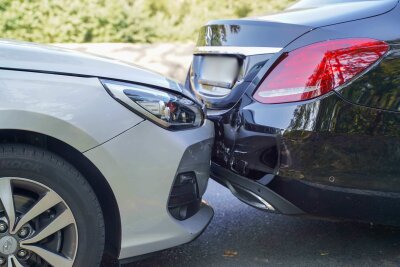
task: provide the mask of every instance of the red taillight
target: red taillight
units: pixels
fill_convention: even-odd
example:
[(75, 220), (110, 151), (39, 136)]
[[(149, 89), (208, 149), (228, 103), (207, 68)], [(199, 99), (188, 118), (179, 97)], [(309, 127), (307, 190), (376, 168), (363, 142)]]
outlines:
[(389, 45), (384, 42), (371, 39), (361, 38), (363, 39), (346, 39), (332, 40), (314, 44), (304, 47), (298, 49), (283, 55), (276, 66), (267, 75), (254, 95), (255, 99), (260, 102), (273, 104), (306, 100), (320, 96), (344, 84), (365, 70), (381, 58), (389, 49)]

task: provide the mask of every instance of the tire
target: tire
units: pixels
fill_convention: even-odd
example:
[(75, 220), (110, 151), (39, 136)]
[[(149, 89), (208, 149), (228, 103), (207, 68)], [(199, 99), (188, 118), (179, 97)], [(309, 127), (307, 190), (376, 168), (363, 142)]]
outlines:
[[(24, 244), (31, 248), (28, 243), (32, 241), (34, 236), (44, 232), (47, 225), (55, 225), (58, 217), (64, 215), (71, 224), (38, 242), (44, 242), (43, 246), (68, 259), (69, 263), (62, 264), (56, 261), (49, 262), (50, 257), (40, 257), (45, 254), (27, 249), (29, 258), (21, 258), (20, 248), (8, 256), (4, 253), (8, 252), (1, 249), (1, 238), (0, 242), (0, 257), (2, 252), (5, 259), (13, 258), (14, 261), (19, 261), (25, 266), (51, 266), (58, 265), (80, 267), (96, 267), (100, 266), (104, 248), (105, 236), (104, 220), (100, 205), (93, 190), (82, 175), (70, 164), (58, 156), (46, 150), (28, 145), (16, 144), (0, 145), (0, 186), (4, 185), (0, 189), (0, 220), (2, 215), (5, 222), (17, 227), (24, 215), (28, 219), (28, 210), (30, 213), (34, 204), (45, 206), (46, 202), (43, 196), (53, 196), (56, 204), (19, 228), (13, 233), (8, 231), (0, 235), (4, 237), (3, 241), (13, 235), (19, 245)], [(7, 184), (11, 185), (16, 220), (13, 225), (10, 221), (6, 207)], [(29, 238), (18, 240), (25, 232), (19, 232), (23, 228), (32, 234)], [(1, 200), (1, 193), (5, 200)]]

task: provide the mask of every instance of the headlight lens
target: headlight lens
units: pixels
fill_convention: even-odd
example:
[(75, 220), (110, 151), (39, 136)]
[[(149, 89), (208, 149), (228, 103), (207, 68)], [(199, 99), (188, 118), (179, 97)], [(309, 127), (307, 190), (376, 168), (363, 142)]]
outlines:
[(180, 94), (140, 85), (106, 80), (101, 80), (104, 86), (113, 97), (130, 109), (142, 116), (167, 129), (174, 130), (178, 130), (198, 127), (202, 125), (204, 120), (204, 113), (200, 105)]

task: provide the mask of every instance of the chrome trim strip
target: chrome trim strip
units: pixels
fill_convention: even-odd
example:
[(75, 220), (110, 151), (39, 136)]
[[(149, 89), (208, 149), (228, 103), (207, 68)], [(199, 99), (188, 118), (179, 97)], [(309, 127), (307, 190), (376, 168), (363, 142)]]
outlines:
[(272, 54), (280, 52), (283, 48), (275, 47), (248, 47), (228, 46), (203, 46), (199, 47), (196, 47), (194, 54), (237, 54), (247, 56), (265, 54)]
[(244, 190), (246, 191), (254, 197), (262, 204), (266, 207), (267, 210), (275, 211), (275, 208), (269, 203), (261, 197), (249, 190), (245, 189)]
[(255, 200), (254, 202), (248, 199), (242, 197), (242, 196), (230, 182), (227, 181), (225, 182), (228, 188), (232, 193), (235, 196), (240, 200), (245, 203), (256, 208), (273, 211), (275, 211), (275, 208), (269, 203), (261, 197), (256, 194), (253, 192), (243, 187), (239, 186), (241, 190), (242, 190), (249, 194), (256, 199)]

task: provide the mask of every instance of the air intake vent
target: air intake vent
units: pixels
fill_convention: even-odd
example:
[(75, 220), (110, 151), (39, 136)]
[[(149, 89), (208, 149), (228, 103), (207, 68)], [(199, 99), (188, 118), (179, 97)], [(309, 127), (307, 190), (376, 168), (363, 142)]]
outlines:
[(178, 174), (174, 183), (170, 196), (168, 204), (168, 208), (171, 215), (178, 220), (184, 220), (189, 218), (198, 212), (200, 208), (201, 201), (201, 197), (199, 196), (199, 192), (196, 178), (196, 174), (193, 172), (188, 172), (186, 173)]

